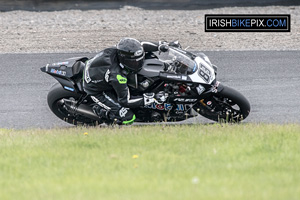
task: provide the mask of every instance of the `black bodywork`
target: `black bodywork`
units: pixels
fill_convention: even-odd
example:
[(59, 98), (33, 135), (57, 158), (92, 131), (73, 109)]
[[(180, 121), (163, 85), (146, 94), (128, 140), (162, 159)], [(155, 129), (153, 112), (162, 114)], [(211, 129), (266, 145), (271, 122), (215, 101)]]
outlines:
[[(164, 104), (154, 104), (148, 107), (132, 109), (136, 116), (136, 121), (141, 122), (168, 121), (181, 121), (196, 116), (197, 112), (194, 111), (200, 108), (199, 106), (205, 105), (205, 99), (209, 98), (218, 91), (222, 90), (221, 86), (218, 87), (216, 80), (211, 84), (201, 84), (205, 89), (200, 95), (195, 88), (200, 84), (196, 83), (193, 83), (188, 76), (181, 74), (171, 73), (167, 71), (168, 64), (161, 62), (155, 54), (149, 53), (146, 57), (143, 68), (137, 75), (133, 74), (128, 77), (128, 85), (133, 95), (140, 95), (149, 92), (154, 92), (165, 91), (169, 96), (167, 100)], [(84, 91), (82, 85), (82, 80), (85, 63), (88, 59), (87, 57), (71, 58), (63, 62), (53, 63), (41, 68), (41, 71), (47, 73), (56, 79), (61, 84), (62, 88), (68, 92), (74, 93), (75, 99), (71, 101), (66, 99), (64, 107), (75, 116), (91, 118), (87, 121), (90, 123), (90, 119), (101, 122), (92, 111), (93, 102)]]

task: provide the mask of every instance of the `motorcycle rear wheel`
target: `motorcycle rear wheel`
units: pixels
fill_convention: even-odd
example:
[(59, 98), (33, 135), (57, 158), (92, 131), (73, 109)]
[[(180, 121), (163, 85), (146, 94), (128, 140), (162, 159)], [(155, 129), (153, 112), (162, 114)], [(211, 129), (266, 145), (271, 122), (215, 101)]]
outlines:
[(64, 101), (63, 99), (75, 100), (75, 101), (79, 99), (80, 95), (73, 92), (70, 92), (62, 88), (62, 86), (58, 83), (57, 83), (52, 86), (47, 96), (47, 100), (49, 107), (54, 114), (59, 118), (67, 122), (68, 123), (75, 125), (85, 125), (94, 126), (98, 123), (96, 122), (98, 121), (92, 120), (83, 116), (78, 115), (74, 115), (67, 110), (64, 105)]

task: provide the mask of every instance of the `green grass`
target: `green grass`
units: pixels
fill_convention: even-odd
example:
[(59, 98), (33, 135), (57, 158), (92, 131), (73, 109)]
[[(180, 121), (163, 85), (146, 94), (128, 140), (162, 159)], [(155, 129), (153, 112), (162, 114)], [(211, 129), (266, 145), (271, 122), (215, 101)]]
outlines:
[(31, 200), (38, 199), (72, 200), (83, 199), (105, 199), (145, 200), (222, 199), (234, 200), (280, 199), (300, 199), (300, 125), (267, 125), (259, 124), (217, 125), (153, 126), (112, 128), (78, 128), (46, 130), (12, 130), (0, 129), (0, 200), (13, 199)]

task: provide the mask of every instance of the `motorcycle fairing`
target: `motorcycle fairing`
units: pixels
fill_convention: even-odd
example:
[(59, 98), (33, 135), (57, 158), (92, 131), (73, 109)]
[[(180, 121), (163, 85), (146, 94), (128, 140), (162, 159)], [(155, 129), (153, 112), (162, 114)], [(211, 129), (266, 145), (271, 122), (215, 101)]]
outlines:
[(83, 57), (76, 57), (74, 58), (70, 58), (64, 61), (55, 63), (48, 64), (44, 67), (41, 68), (41, 71), (47, 73), (55, 78), (62, 86), (65, 89), (72, 92), (76, 91), (77, 92), (82, 91), (82, 87), (81, 83), (77, 81), (72, 79), (74, 75), (78, 69), (73, 69), (77, 66), (73, 65), (79, 61), (85, 61), (89, 58)]
[(45, 67), (41, 68), (42, 71), (47, 73), (53, 76), (55, 76), (67, 79), (67, 78), (71, 78), (74, 74), (73, 73), (73, 67), (76, 62), (82, 60), (86, 58), (84, 57), (77, 57), (75, 58), (71, 58), (64, 61), (55, 63), (47, 64)]
[(145, 60), (142, 69), (137, 73), (140, 75), (147, 77), (157, 77), (161, 71), (164, 71), (164, 63), (156, 59), (147, 59), (149, 60)]
[(216, 78), (214, 68), (202, 58), (198, 57), (196, 57), (195, 60), (198, 65), (198, 68), (193, 74), (189, 75), (189, 77), (192, 81), (192, 82), (196, 83), (207, 84), (211, 84)]

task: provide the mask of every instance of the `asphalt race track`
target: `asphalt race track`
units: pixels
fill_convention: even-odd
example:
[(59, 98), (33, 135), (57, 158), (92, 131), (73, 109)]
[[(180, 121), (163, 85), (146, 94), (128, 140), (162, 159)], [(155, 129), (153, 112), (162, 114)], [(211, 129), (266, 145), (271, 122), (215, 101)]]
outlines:
[[(245, 122), (287, 123), (300, 123), (300, 72), (299, 51), (217, 51), (215, 52), (205, 52), (213, 63), (218, 66), (218, 79), (226, 85), (234, 88), (241, 92), (249, 99), (251, 106), (251, 113)], [(68, 127), (69, 125), (56, 117), (49, 109), (46, 101), (47, 93), (52, 85), (56, 82), (54, 78), (40, 71), (40, 67), (44, 66), (45, 64), (64, 60), (66, 58), (83, 55), (90, 57), (94, 54), (88, 54), (81, 54), (0, 54), (1, 71), (0, 76), (0, 92), (1, 96), (0, 105), (0, 128), (12, 128), (16, 129), (27, 128), (39, 128)], [(204, 123), (211, 122), (199, 116), (196, 120), (189, 120), (189, 122), (195, 122)]]

